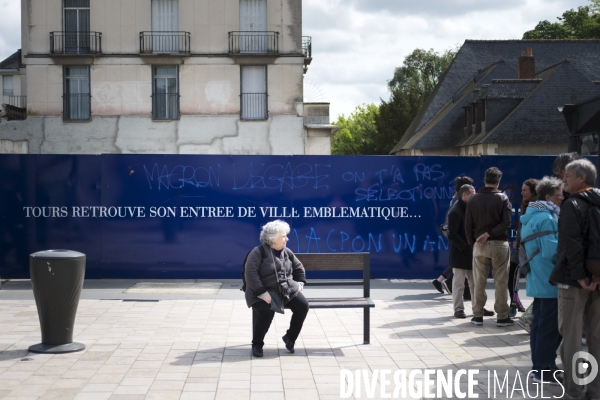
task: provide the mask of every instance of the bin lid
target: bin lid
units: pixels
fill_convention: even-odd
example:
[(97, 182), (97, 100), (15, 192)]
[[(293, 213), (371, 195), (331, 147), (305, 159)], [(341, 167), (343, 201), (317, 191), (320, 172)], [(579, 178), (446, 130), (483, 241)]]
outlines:
[(41, 251), (34, 253), (30, 255), (31, 258), (42, 259), (74, 259), (85, 258), (86, 256), (85, 254), (75, 251), (63, 249), (57, 249), (55, 250), (49, 250)]

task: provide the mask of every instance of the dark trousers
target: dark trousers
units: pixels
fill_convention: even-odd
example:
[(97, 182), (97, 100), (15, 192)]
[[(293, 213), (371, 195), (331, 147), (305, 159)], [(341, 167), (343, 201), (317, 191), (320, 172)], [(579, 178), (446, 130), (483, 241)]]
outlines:
[(554, 298), (534, 298), (532, 313), (533, 314), (530, 332), (530, 343), (533, 367), (532, 370), (549, 370), (554, 366), (558, 348), (562, 339), (558, 327), (558, 299)]
[[(270, 310), (270, 305), (263, 301), (261, 301), (252, 305), (253, 313), (253, 336), (252, 343), (253, 347), (263, 348), (264, 344), (264, 339), (269, 329), (274, 316), (275, 312)], [(297, 293), (299, 294), (284, 306), (292, 311), (292, 317), (290, 322), (290, 326), (286, 334), (288, 338), (293, 342), (297, 340), (308, 312), (309, 308), (309, 304), (307, 300), (301, 292)]]
[(516, 263), (510, 262), (509, 275), (508, 285), (509, 297), (509, 303), (513, 303), (512, 302), (514, 298), (514, 290), (516, 286), (515, 285), (519, 283), (515, 281), (515, 273), (518, 266), (518, 264)]

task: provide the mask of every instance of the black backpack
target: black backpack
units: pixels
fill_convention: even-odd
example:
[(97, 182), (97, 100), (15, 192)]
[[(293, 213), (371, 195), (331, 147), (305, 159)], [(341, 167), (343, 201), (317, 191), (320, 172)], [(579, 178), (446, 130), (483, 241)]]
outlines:
[[(247, 287), (246, 283), (245, 274), (245, 267), (249, 254), (255, 249), (253, 249), (247, 253), (243, 262), (242, 267), (241, 273), (242, 281), (242, 286), (240, 290), (244, 292), (245, 292)], [(259, 248), (261, 256), (261, 260), (265, 258), (265, 251), (263, 245), (260, 245)]]

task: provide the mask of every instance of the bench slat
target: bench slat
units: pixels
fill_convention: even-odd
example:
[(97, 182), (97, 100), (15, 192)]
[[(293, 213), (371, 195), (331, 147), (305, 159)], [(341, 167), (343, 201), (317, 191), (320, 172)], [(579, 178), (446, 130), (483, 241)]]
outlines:
[(307, 270), (364, 270), (365, 258), (364, 253), (345, 253), (341, 254), (331, 253), (300, 253), (295, 254), (302, 263), (306, 271)]
[(372, 307), (376, 306), (370, 298), (308, 298), (309, 306), (311, 308), (355, 308)]

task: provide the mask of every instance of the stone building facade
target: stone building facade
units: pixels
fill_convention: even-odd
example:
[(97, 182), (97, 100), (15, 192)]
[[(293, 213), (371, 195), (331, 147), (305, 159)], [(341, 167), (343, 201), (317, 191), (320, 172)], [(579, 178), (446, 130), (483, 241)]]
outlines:
[(27, 120), (0, 123), (0, 141), (3, 151), (8, 151), (8, 142), (21, 142), (28, 153), (170, 153), (193, 154), (307, 154), (309, 149), (321, 154), (330, 152), (326, 142), (318, 139), (319, 146), (310, 139), (332, 131), (328, 120), (316, 127), (307, 127), (304, 123), (303, 76), (312, 59), (310, 39), (302, 36), (302, 0), (22, 0), (22, 60), (27, 74), (20, 84), (27, 95)]

